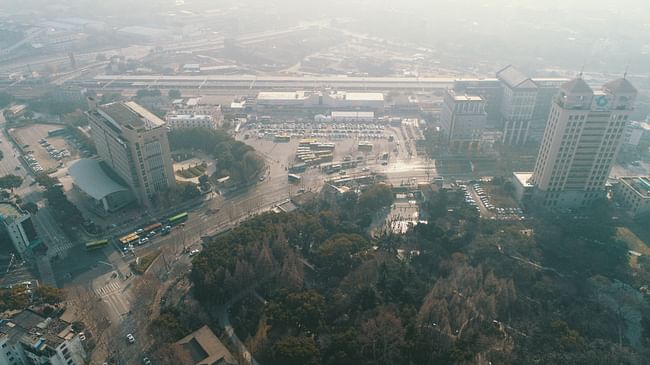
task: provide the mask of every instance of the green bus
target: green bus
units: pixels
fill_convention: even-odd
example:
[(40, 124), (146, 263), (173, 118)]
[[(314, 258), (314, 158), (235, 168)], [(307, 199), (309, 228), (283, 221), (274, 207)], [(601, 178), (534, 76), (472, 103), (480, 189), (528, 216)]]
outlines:
[(170, 225), (175, 225), (185, 221), (188, 219), (188, 213), (186, 212), (182, 212), (184, 213), (181, 213), (171, 217), (167, 220)]
[(91, 241), (86, 243), (86, 249), (90, 250), (100, 248), (105, 246), (108, 244), (108, 240), (94, 240), (96, 241)]

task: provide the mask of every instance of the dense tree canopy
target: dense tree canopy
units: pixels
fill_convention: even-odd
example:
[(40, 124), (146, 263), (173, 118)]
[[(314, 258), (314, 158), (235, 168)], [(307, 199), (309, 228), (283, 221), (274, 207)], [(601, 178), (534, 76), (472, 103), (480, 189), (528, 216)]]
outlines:
[(19, 176), (18, 176), (10, 174), (0, 177), (0, 188), (9, 189), (7, 190), (12, 190), (22, 185), (23, 179)]
[(170, 137), (170, 142), (172, 149), (198, 149), (216, 158), (217, 168), (216, 174), (220, 176), (229, 176), (235, 181), (239, 183), (247, 183), (255, 180), (257, 176), (261, 173), (264, 167), (264, 162), (255, 152), (253, 148), (241, 142), (235, 140), (224, 131), (201, 128), (192, 128), (188, 129), (181, 129), (171, 132)]
[[(409, 364), (471, 364), (491, 362), (495, 364), (640, 364), (649, 358), (650, 314), (646, 301), (632, 285), (616, 283), (634, 283), (626, 257), (627, 248), (614, 238), (611, 223), (595, 215), (588, 220), (600, 223), (598, 240), (584, 230), (586, 226), (541, 219), (529, 223), (536, 233), (531, 237), (520, 232), (528, 226), (521, 223), (480, 220), (473, 209), (466, 208), (462, 192), (430, 192), (420, 212), (429, 219), (402, 235), (368, 236), (365, 222), (354, 216), (361, 212), (380, 209), (392, 203), (392, 193), (384, 186), (370, 186), (360, 196), (346, 195), (335, 203), (320, 201), (300, 211), (278, 214), (266, 214), (252, 218), (226, 234), (211, 239), (193, 262), (192, 277), (196, 296), (207, 306), (223, 303), (238, 295), (253, 293), (264, 300), (249, 300), (237, 305), (237, 322), (251, 319), (246, 326), (235, 326), (241, 339), (255, 340), (254, 356), (263, 364)], [(627, 339), (628, 328), (640, 328), (639, 338)], [(632, 307), (634, 315), (623, 315)]]
[(0, 108), (3, 108), (7, 106), (12, 103), (14, 99), (13, 95), (3, 91), (0, 91)]

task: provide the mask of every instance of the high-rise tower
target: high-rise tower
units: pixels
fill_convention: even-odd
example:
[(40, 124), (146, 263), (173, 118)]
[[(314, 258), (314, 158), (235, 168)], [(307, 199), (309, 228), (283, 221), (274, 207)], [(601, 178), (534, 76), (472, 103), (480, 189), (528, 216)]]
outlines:
[(98, 155), (127, 183), (141, 204), (149, 205), (150, 197), (175, 185), (175, 181), (170, 150), (165, 122), (149, 111), (134, 102), (118, 102), (99, 106), (92, 104), (88, 114), (93, 139), (97, 148)]
[(553, 102), (534, 170), (530, 182), (536, 187), (534, 196), (544, 207), (555, 208), (576, 208), (585, 207), (600, 197), (604, 196), (605, 184), (621, 143), (624, 128), (632, 111), (637, 92), (628, 80), (622, 78), (607, 83), (598, 91), (592, 90), (580, 76), (562, 85), (558, 94)]

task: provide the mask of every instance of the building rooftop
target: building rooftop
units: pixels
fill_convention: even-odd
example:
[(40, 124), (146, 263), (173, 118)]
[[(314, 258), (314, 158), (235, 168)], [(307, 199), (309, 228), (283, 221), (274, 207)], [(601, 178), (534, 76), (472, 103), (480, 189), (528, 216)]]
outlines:
[(163, 126), (166, 123), (157, 116), (135, 102), (129, 101), (131, 102), (120, 102), (112, 103), (100, 106), (98, 110), (102, 116), (119, 126), (135, 130), (142, 129), (151, 129)]
[(0, 203), (0, 220), (2, 220), (10, 218), (14, 218), (22, 216), (23, 214), (17, 207), (12, 204), (8, 203)]
[(505, 83), (512, 89), (516, 88), (521, 89), (536, 89), (537, 85), (528, 77), (515, 68), (511, 65), (509, 65), (504, 68), (500, 70), (496, 73), (498, 79)]
[(586, 93), (593, 93), (592, 88), (581, 78), (576, 78), (562, 84), (561, 89), (568, 93), (579, 93), (577, 94)]
[(186, 357), (192, 359), (192, 362), (183, 365), (215, 365), (213, 364), (224, 365), (237, 364), (233, 356), (215, 335), (208, 326), (203, 326), (198, 330), (178, 341), (175, 344), (180, 351), (185, 353)]
[(56, 318), (47, 318), (29, 309), (20, 312), (12, 317), (7, 319), (0, 319), (0, 332), (6, 336), (13, 342), (20, 342), (26, 345), (34, 351), (48, 355), (53, 354), (56, 348), (61, 345), (64, 341), (72, 339), (76, 335), (73, 331), (69, 323)]
[(383, 101), (384, 97), (382, 93), (371, 93), (349, 92), (339, 92), (330, 95), (330, 96), (344, 100), (353, 101)]
[(297, 91), (295, 92), (260, 92), (258, 95), (257, 100), (302, 100), (305, 96), (304, 92)]
[(620, 180), (628, 185), (640, 195), (644, 198), (650, 198), (650, 177), (621, 177)]
[(603, 88), (608, 90), (612, 92), (625, 93), (637, 93), (637, 89), (625, 78), (620, 78), (609, 82), (603, 85)]
[(532, 188), (534, 185), (529, 182), (533, 175), (533, 173), (531, 172), (513, 172), (513, 175), (517, 180), (523, 187), (528, 187)]
[(374, 118), (374, 112), (367, 112), (347, 111), (332, 111), (331, 114), (332, 117), (341, 117), (360, 118)]
[(102, 168), (99, 161), (91, 159), (81, 159), (76, 161), (69, 167), (68, 171), (74, 181), (74, 184), (87, 194), (96, 200), (100, 200), (109, 195), (117, 192), (128, 191), (128, 189), (116, 182), (107, 175)]

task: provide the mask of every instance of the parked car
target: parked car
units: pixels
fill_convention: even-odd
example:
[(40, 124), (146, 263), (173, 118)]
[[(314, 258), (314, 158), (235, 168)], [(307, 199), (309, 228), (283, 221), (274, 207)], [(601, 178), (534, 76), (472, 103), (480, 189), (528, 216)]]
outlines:
[(133, 335), (129, 333), (129, 334), (126, 335), (126, 337), (127, 341), (131, 344), (135, 343), (135, 339)]

